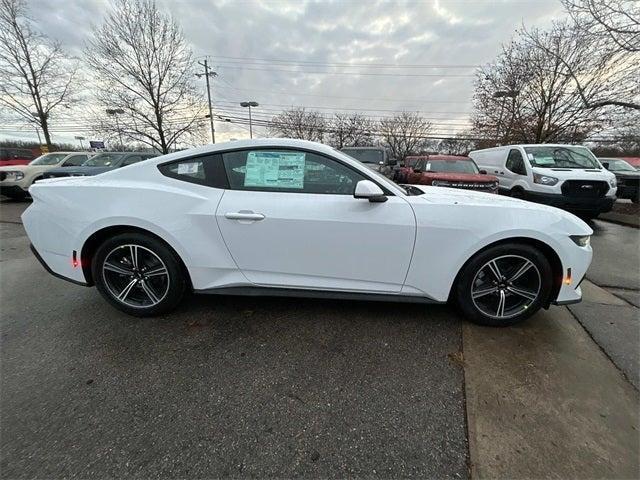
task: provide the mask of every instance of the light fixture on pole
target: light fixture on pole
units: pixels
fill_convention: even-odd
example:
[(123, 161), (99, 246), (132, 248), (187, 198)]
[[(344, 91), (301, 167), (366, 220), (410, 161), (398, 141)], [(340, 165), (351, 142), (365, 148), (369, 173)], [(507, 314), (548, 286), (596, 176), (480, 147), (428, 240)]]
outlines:
[(81, 150), (84, 150), (83, 141), (86, 138), (83, 136), (75, 136), (74, 138), (77, 140), (79, 140), (81, 146)]
[(502, 99), (499, 117), (496, 127), (496, 144), (498, 144), (498, 140), (503, 117), (504, 107), (505, 103), (504, 98), (515, 98), (519, 92), (514, 91), (502, 90), (498, 90), (492, 94), (492, 97), (498, 99)]
[(250, 101), (246, 102), (241, 102), (240, 105), (242, 107), (248, 107), (249, 109), (249, 120), (250, 134), (250, 138), (252, 138), (252, 124), (251, 107), (256, 107), (260, 105), (257, 102), (253, 101)]
[(114, 116), (116, 120), (116, 126), (119, 138), (120, 144), (120, 148), (122, 149), (124, 148), (123, 143), (121, 130), (119, 125), (118, 116), (125, 113), (123, 109), (117, 108), (119, 109), (106, 109), (105, 112), (109, 115)]

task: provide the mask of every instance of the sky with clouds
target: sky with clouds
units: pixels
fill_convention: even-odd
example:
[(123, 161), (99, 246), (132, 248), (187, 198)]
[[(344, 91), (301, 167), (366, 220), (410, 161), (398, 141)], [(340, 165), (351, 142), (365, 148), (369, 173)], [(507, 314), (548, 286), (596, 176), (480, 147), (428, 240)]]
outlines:
[[(258, 118), (267, 118), (290, 105), (317, 108), (324, 113), (356, 111), (376, 119), (400, 110), (419, 111), (433, 122), (435, 132), (450, 134), (464, 129), (471, 107), (473, 67), (492, 61), (499, 52), (501, 43), (506, 42), (523, 23), (527, 26), (544, 26), (564, 14), (559, 0), (418, 0), (396, 1), (370, 0), (296, 1), (274, 0), (156, 0), (161, 9), (170, 12), (179, 23), (196, 56), (202, 60), (206, 54), (218, 76), (211, 84), (216, 113), (223, 116), (247, 115), (237, 104), (245, 99), (260, 102), (253, 114)], [(60, 41), (69, 52), (81, 58), (83, 44), (108, 8), (108, 2), (100, 0), (27, 0), (33, 16), (42, 32)], [(219, 140), (248, 137), (248, 131), (241, 126), (218, 121), (216, 125)], [(73, 141), (74, 132), (54, 135), (54, 141)], [(11, 136), (25, 139), (36, 134), (24, 131)]]

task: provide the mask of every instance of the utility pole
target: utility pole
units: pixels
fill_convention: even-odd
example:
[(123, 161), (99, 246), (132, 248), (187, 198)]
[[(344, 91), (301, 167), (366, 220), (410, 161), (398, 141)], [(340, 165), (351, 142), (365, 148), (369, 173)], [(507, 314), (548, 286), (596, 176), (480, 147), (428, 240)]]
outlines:
[(210, 88), (210, 83), (209, 78), (210, 76), (214, 77), (218, 75), (214, 72), (210, 72), (207, 60), (206, 59), (202, 62), (198, 62), (205, 70), (203, 74), (195, 74), (199, 78), (205, 75), (208, 103), (209, 115), (212, 143), (215, 144), (215, 132), (213, 116), (212, 111), (212, 106)]

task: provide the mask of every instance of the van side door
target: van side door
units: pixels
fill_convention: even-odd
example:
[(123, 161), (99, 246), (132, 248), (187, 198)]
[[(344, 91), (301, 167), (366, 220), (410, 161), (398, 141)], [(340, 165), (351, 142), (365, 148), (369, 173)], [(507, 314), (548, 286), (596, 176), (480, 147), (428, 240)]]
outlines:
[(500, 177), (500, 186), (507, 190), (511, 190), (516, 183), (521, 179), (526, 179), (527, 173), (524, 158), (520, 150), (516, 148), (511, 148), (507, 156), (504, 168), (499, 169), (503, 172)]

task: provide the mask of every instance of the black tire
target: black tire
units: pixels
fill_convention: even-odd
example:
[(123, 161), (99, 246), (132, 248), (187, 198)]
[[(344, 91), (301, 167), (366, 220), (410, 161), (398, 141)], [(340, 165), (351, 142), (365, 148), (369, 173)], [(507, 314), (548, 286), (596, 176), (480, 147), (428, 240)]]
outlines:
[(515, 187), (517, 188), (513, 188), (510, 192), (510, 196), (514, 198), (521, 199), (525, 199), (525, 193), (523, 189), (519, 187)]
[[(175, 308), (183, 298), (187, 287), (187, 279), (180, 262), (173, 250), (162, 241), (152, 236), (134, 232), (120, 234), (108, 239), (99, 246), (92, 260), (91, 266), (93, 278), (100, 294), (116, 308), (130, 315), (141, 317), (155, 316), (169, 311)], [(118, 290), (124, 295), (124, 300), (118, 299)], [(136, 262), (126, 261), (132, 258), (135, 250)], [(113, 271), (114, 267), (122, 271)], [(107, 257), (109, 261), (105, 269)]]
[[(487, 326), (503, 327), (521, 322), (535, 314), (540, 308), (547, 304), (553, 284), (553, 273), (549, 262), (543, 253), (533, 246), (517, 243), (507, 243), (491, 247), (477, 254), (465, 264), (458, 277), (453, 297), (458, 307), (466, 318), (474, 323)], [(513, 277), (518, 270), (526, 265), (527, 259), (536, 269), (529, 267), (511, 283), (503, 279), (495, 286), (497, 276), (488, 264), (493, 260), (497, 260), (499, 265), (498, 269), (506, 278)], [(524, 292), (531, 296), (535, 290), (535, 298), (526, 298), (519, 293), (511, 293), (515, 291)], [(502, 301), (503, 315), (497, 315)], [(494, 310), (495, 304), (496, 315), (491, 315), (486, 312)], [(513, 308), (506, 310), (511, 302)], [(534, 283), (537, 278), (538, 284), (537, 289)], [(523, 282), (529, 282), (531, 286), (526, 286)], [(472, 290), (477, 296), (474, 301)], [(496, 292), (486, 293), (494, 288)], [(510, 263), (514, 266), (509, 269)], [(522, 305), (517, 306), (520, 300)]]

